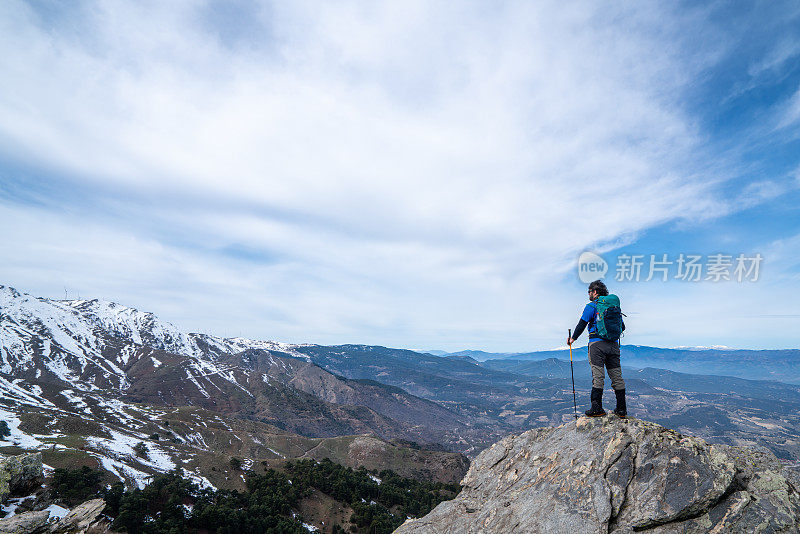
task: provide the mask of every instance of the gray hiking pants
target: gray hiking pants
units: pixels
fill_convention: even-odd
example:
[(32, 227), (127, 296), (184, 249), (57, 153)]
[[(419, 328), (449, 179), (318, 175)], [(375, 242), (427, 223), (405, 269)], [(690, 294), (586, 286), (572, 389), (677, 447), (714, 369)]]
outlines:
[(622, 376), (620, 360), (620, 352), (619, 343), (600, 339), (590, 341), (588, 348), (589, 360), (592, 376), (592, 387), (602, 389), (604, 386), (604, 367), (606, 368), (614, 390), (620, 390), (625, 389), (625, 384)]

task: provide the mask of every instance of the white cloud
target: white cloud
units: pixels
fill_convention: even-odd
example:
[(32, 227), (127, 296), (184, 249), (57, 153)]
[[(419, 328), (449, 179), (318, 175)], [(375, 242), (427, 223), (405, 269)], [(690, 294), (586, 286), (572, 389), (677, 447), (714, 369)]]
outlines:
[(796, 185), (785, 180), (781, 181), (771, 180), (764, 180), (747, 183), (740, 193), (738, 203), (740, 207), (747, 208), (759, 205), (774, 199), (796, 187)]
[(800, 119), (800, 87), (789, 99), (788, 99), (779, 106), (777, 110), (778, 114), (777, 121), (777, 125), (776, 129), (783, 129), (795, 125)]
[[(180, 8), (152, 14), (114, 3), (115, 9), (100, 9), (91, 22), (99, 35), (91, 48), (47, 35), (18, 19), (24, 33), (9, 27), (6, 48), (24, 51), (4, 60), (15, 65), (17, 81), (3, 107), (6, 140), (36, 157), (85, 177), (131, 187), (243, 201), (329, 218), (348, 229), (376, 222), (385, 231), (466, 238), (537, 233), (594, 198), (607, 196), (631, 225), (650, 224), (653, 218), (704, 213), (689, 201), (699, 189), (685, 176), (674, 176), (698, 141), (678, 107), (661, 93), (670, 90), (659, 70), (671, 66), (662, 44), (640, 35), (612, 35), (592, 26), (607, 22), (591, 9), (508, 11), (485, 23), (475, 9), (460, 13), (475, 32), (447, 22), (454, 13), (437, 12), (423, 5), (381, 8), (352, 5), (280, 14), (278, 24), (299, 19), (296, 31), (281, 41), (283, 62), (262, 64), (262, 56), (232, 55), (204, 37)], [(597, 235), (614, 235), (619, 229), (619, 220), (600, 228)], [(394, 94), (403, 83), (414, 85), (410, 94)], [(646, 51), (650, 61), (631, 66)], [(572, 238), (586, 229), (576, 224)], [(39, 44), (26, 52), (25, 41)]]
[(752, 63), (748, 69), (748, 75), (756, 77), (770, 71), (776, 71), (781, 67), (789, 60), (800, 54), (800, 42), (795, 37), (782, 40), (757, 62)]
[[(263, 27), (264, 39), (251, 47), (227, 43), (209, 28), (202, 2), (137, 4), (98, 1), (68, 24), (46, 23), (24, 3), (6, 2), (0, 9), (0, 68), (13, 83), (0, 84), (0, 148), (6, 160), (38, 165), (85, 188), (102, 187), (123, 209), (98, 221), (102, 238), (82, 239), (87, 229), (67, 215), (29, 218), (0, 274), (26, 283), (22, 290), (51, 287), (47, 274), (61, 253), (71, 259), (63, 265), (64, 280), (145, 307), (176, 311), (167, 302), (178, 297), (191, 307), (177, 321), (220, 329), (238, 323), (246, 335), (326, 342), (345, 340), (440, 346), (473, 340), (475, 345), (519, 347), (533, 316), (543, 313), (531, 298), (557, 300), (557, 285), (582, 249), (624, 241), (646, 228), (678, 218), (699, 219), (717, 216), (728, 209), (712, 192), (723, 177), (698, 166), (704, 155), (704, 136), (681, 106), (681, 95), (719, 54), (725, 41), (704, 25), (703, 12), (672, 12), (668, 6), (615, 6), (509, 3), (488, 8), (478, 4), (436, 5), (428, 3), (277, 3), (252, 12), (251, 19)], [(227, 247), (241, 247), (276, 258), (261, 265), (233, 259), (222, 253)], [(571, 304), (548, 312), (533, 337), (549, 336)], [(128, 253), (116, 246), (119, 240), (132, 245)], [(181, 247), (169, 241), (172, 234), (181, 235)], [(26, 217), (8, 208), (3, 217)], [(252, 318), (271, 313), (266, 322)]]

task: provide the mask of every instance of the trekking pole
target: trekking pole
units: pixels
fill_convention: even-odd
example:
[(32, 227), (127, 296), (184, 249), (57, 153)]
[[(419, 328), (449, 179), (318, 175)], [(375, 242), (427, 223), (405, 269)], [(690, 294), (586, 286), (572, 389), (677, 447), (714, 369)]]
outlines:
[[(570, 360), (571, 373), (572, 381), (573, 397), (574, 411), (574, 416), (576, 420), (578, 419), (576, 397), (574, 381), (574, 374), (572, 354), (572, 349), (571, 344), (569, 344)], [(568, 339), (571, 339), (571, 328), (568, 331)]]

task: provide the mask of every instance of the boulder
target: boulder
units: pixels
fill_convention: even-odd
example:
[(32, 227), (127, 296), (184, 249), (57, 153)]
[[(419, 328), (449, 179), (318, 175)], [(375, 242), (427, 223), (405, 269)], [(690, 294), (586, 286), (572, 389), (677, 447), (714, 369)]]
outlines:
[(74, 508), (59, 520), (50, 520), (48, 510), (25, 512), (8, 518), (0, 519), (0, 534), (103, 534), (109, 532), (110, 521), (102, 513), (106, 503), (102, 499), (96, 499), (85, 502)]
[(800, 532), (800, 496), (773, 455), (768, 452), (735, 447), (710, 445), (701, 439), (685, 436), (651, 422), (610, 417), (582, 418), (555, 428), (541, 428), (505, 438), (480, 454), (462, 481), (463, 491), (453, 500), (441, 503), (425, 517), (408, 521), (395, 531), (399, 534), (536, 533), (659, 533)]
[(22, 494), (30, 492), (37, 488), (42, 482), (42, 461), (41, 452), (32, 453), (0, 458), (0, 502), (5, 502), (9, 495), (18, 494)]
[(48, 533), (49, 526), (48, 524), (49, 512), (45, 511), (35, 511), (22, 513), (6, 519), (0, 519), (0, 534), (44, 534)]
[(102, 514), (105, 504), (104, 499), (94, 499), (83, 503), (73, 509), (57, 522), (51, 525), (50, 534), (82, 534), (92, 532), (106, 532), (108, 522)]

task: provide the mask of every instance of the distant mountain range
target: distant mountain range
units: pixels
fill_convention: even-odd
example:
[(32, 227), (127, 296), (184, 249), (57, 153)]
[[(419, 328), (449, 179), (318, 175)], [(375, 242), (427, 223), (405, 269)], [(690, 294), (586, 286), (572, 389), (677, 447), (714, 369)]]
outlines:
[[(368, 345), (319, 346), (220, 337), (183, 332), (154, 315), (111, 302), (38, 298), (0, 285), (0, 417), (8, 423), (12, 435), (0, 441), (0, 452), (42, 451), (48, 466), (97, 465), (127, 480), (140, 482), (152, 473), (179, 467), (198, 481), (220, 487), (241, 487), (242, 479), (227, 466), (231, 456), (241, 457), (245, 466), (261, 462), (273, 463), (296, 457), (331, 458), (347, 465), (395, 469), (403, 475), (458, 482), (471, 457), (507, 434), (571, 420), (574, 411), (567, 350), (501, 355), (472, 351), (440, 355)], [(709, 378), (674, 368), (708, 360), (703, 372), (713, 372), (713, 353), (722, 361), (757, 366), (756, 354), (767, 355), (748, 378), (774, 377), (768, 370), (791, 375), (793, 351), (691, 351), (625, 345), (622, 352), (631, 413), (713, 441), (739, 445), (765, 445), (786, 461), (800, 462), (800, 386), (726, 376)], [(590, 385), (585, 354), (577, 350), (574, 364), (579, 410), (583, 409)], [(146, 458), (133, 449), (140, 441), (147, 445)], [(609, 391), (605, 401), (613, 407)]]
[[(638, 345), (622, 345), (621, 349), (623, 364), (633, 368), (655, 367), (680, 372), (707, 375), (722, 375), (757, 380), (772, 380), (800, 385), (800, 349), (766, 350), (696, 347), (662, 348)], [(565, 349), (538, 351), (519, 353), (494, 353), (470, 350), (449, 353), (437, 350), (439, 356), (465, 358), (478, 362), (506, 359), (513, 360), (544, 360), (552, 358), (569, 360), (569, 350)], [(573, 359), (586, 359), (586, 345), (580, 346), (575, 345), (573, 349)]]

